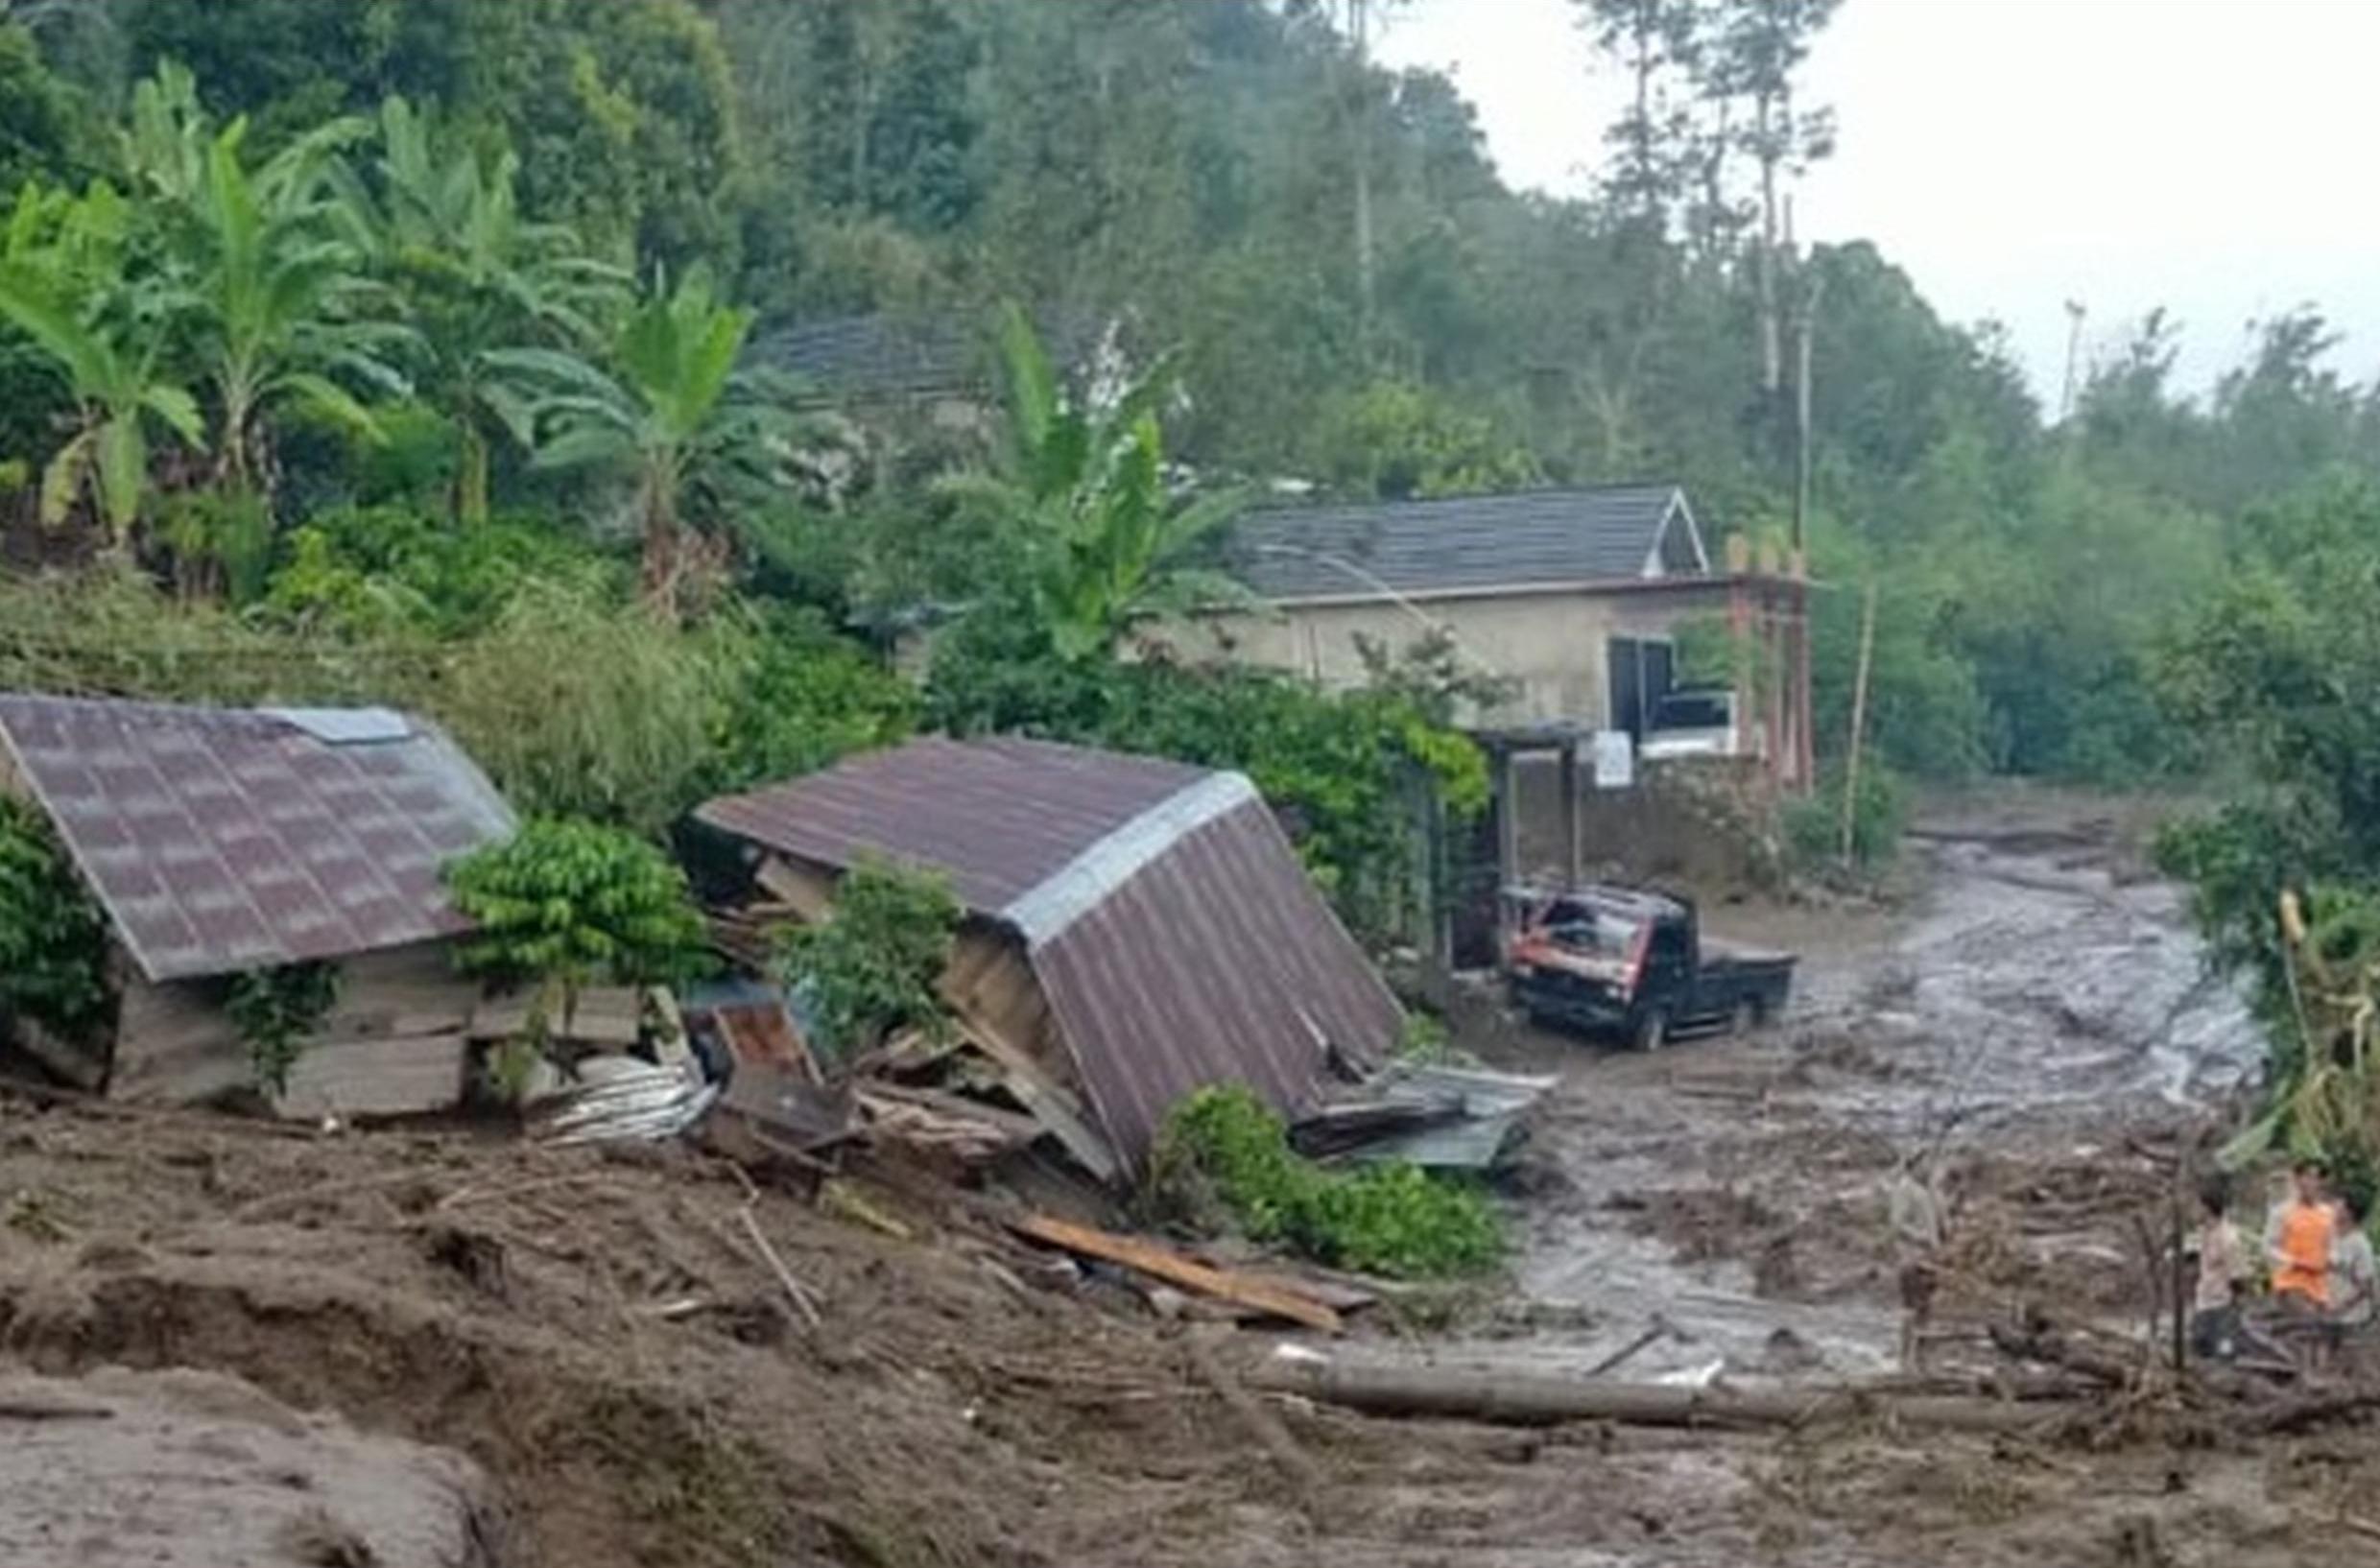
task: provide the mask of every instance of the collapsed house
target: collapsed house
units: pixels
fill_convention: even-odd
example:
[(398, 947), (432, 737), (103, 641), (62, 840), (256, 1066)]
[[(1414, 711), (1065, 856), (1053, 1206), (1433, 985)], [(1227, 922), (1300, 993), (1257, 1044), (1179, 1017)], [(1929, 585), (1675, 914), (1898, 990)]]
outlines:
[(1247, 777), (1155, 759), (1013, 739), (963, 743), (934, 738), (848, 761), (824, 773), (705, 804), (696, 817), (739, 845), (754, 901), (724, 924), (750, 933), (770, 920), (824, 918), (839, 874), (870, 858), (944, 873), (967, 915), (940, 989), (956, 1015), (958, 1037), (1021, 1115), (1022, 1133), (1047, 1132), (1088, 1172), (1112, 1182), (1139, 1170), (1171, 1105), (1202, 1085), (1244, 1082), (1291, 1118), (1323, 1102), (1333, 1082), (1372, 1070), (1389, 1057), (1403, 1022), (1398, 1004), (1314, 887), (1272, 812)]
[(69, 1042), (13, 1019), (13, 1042), (70, 1082), (126, 1099), (193, 1103), (250, 1084), (250, 1050), (223, 1005), (232, 978), (303, 962), (338, 965), (337, 1000), (303, 1042), (278, 1108), (295, 1115), (393, 1113), (443, 1107), (462, 1096), (480, 988), (454, 972), (450, 942), (469, 926), (448, 902), (440, 875), (443, 863), (512, 834), (514, 816), (477, 767), (434, 725), (392, 709), (231, 709), (0, 693), (0, 789), (38, 805), (108, 920), (116, 1020), (108, 1038)]

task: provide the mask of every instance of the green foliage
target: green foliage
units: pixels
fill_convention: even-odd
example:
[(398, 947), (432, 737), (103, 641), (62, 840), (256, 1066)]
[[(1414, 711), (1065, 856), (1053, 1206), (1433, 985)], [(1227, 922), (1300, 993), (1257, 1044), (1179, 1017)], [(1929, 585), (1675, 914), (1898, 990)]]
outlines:
[(1109, 394), (1072, 396), (1022, 309), (1010, 304), (1000, 318), (999, 347), (1010, 447), (1006, 475), (987, 495), (1017, 520), (1035, 614), (1059, 657), (1075, 661), (1110, 657), (1120, 637), (1139, 619), (1203, 602), (1245, 598), (1245, 591), (1214, 574), (1192, 571), (1182, 563), (1186, 554), (1234, 516), (1239, 499), (1229, 492), (1178, 501), (1167, 485), (1159, 416), (1176, 390), (1176, 362), (1170, 355)]
[(511, 801), (533, 815), (586, 818), (654, 838), (701, 796), (717, 706), (729, 689), (720, 668), (685, 634), (603, 593), (540, 578), (525, 583), (488, 630), (454, 651), (437, 710)]
[(813, 612), (778, 607), (721, 615), (702, 633), (712, 659), (731, 674), (712, 717), (705, 790), (725, 794), (824, 769), (849, 753), (899, 743), (915, 732), (921, 703), (917, 691), (848, 640), (836, 635)]
[(607, 370), (564, 350), (512, 347), (481, 356), (488, 368), (536, 389), (520, 402), (514, 427), (535, 444), (536, 465), (547, 469), (609, 471), (631, 479), (643, 541), (642, 584), (650, 603), (673, 619), (679, 611), (682, 580), (702, 557), (689, 558), (686, 525), (717, 527), (730, 482), (766, 466), (772, 445), (791, 432), (786, 410), (736, 366), (753, 317), (720, 298), (709, 272), (699, 265), (684, 273), (673, 289), (657, 284), (627, 316), (609, 344)]
[(464, 530), (414, 507), (392, 504), (326, 508), (285, 537), (264, 591), (263, 609), (277, 623), (357, 635), (417, 633), (446, 638), (484, 630), (499, 619), (515, 595), (535, 582), (579, 582), (600, 597), (611, 576), (609, 564), (585, 547), (528, 519), (508, 517)]
[(1490, 418), (1460, 410), (1443, 393), (1405, 381), (1375, 381), (1338, 400), (1323, 414), (1316, 431), (1317, 449), (1335, 490), (1358, 496), (1395, 500), (1493, 492), (1530, 487), (1543, 479), (1533, 455)]
[(815, 925), (786, 927), (778, 936), (778, 963), (786, 984), (798, 995), (821, 1044), (845, 1057), (863, 1052), (899, 1029), (916, 1028), (938, 1033), (947, 1027), (948, 1013), (937, 988), (951, 955), (964, 910), (943, 878), (911, 868), (864, 860), (842, 877), (828, 918)]
[(71, 1041), (87, 1039), (106, 1022), (112, 1001), (106, 974), (107, 930), (103, 913), (83, 887), (48, 821), (38, 809), (12, 796), (0, 796), (0, 1013), (20, 1014)]
[[(2342, 1154), (2368, 1157), (2380, 1148), (2380, 1100), (2368, 1072), (2368, 1019), (2380, 965), (2374, 889), (2380, 889), (2380, 720), (2368, 695), (2380, 676), (2380, 637), (2369, 609), (2380, 582), (2380, 487), (2366, 479), (2330, 479), (2247, 519), (2225, 581), (2165, 643), (2156, 672), (2175, 720), (2203, 734), (2240, 779), (2234, 797), (2215, 813), (2168, 826), (2157, 844), (2161, 865), (2192, 885), (2194, 911), (2220, 963), (2249, 973), (2269, 1039), (2274, 1130)], [(2303, 898), (2305, 935), (2296, 942), (2282, 913), (2285, 897)]]
[(1504, 1249), (1500, 1227), (1485, 1198), (1474, 1189), (1432, 1176), (1408, 1163), (1387, 1162), (1342, 1173), (1316, 1166), (1292, 1151), (1282, 1120), (1250, 1090), (1238, 1085), (1200, 1089), (1169, 1112), (1152, 1158), (1152, 1181), (1159, 1201), (1196, 1205), (1209, 1192), (1250, 1239), (1284, 1244), (1326, 1264), (1398, 1277), (1438, 1278), (1479, 1272), (1493, 1267)]
[(637, 986), (683, 983), (709, 968), (705, 933), (682, 871), (654, 844), (614, 828), (548, 818), (532, 820), (512, 840), (481, 849), (444, 868), (456, 906), (477, 928), (456, 947), (457, 962), (464, 971), (507, 983), (536, 982), (557, 992), (566, 1018), (582, 987), (593, 984)]
[[(1852, 805), (1851, 870), (1874, 871), (1889, 866), (1897, 853), (1908, 813), (1904, 787), (1892, 771), (1871, 760), (1864, 763)], [(1782, 820), (1786, 838), (1797, 863), (1805, 869), (1842, 867), (1844, 860), (1843, 817), (1846, 776), (1839, 766), (1823, 774), (1815, 794), (1787, 803)]]
[(337, 965), (325, 962), (302, 962), (242, 973), (231, 980), (226, 998), (226, 1011), (250, 1048), (252, 1079), (258, 1089), (276, 1096), (286, 1091), (289, 1072), (301, 1055), (306, 1037), (318, 1030), (337, 1003), (340, 977)]

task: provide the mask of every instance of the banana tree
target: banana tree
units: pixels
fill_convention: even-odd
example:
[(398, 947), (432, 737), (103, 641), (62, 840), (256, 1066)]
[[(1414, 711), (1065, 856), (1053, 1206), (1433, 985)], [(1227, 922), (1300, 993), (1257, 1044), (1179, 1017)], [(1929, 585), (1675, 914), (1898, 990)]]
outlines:
[(524, 219), (517, 202), (518, 160), (509, 150), (489, 158), (458, 142), (442, 143), (427, 118), (401, 97), (391, 97), (379, 116), (380, 153), (366, 180), (334, 164), (343, 219), (350, 238), (383, 275), (393, 278), (423, 336), (422, 392), (454, 418), (458, 447), (451, 512), (465, 526), (485, 522), (488, 514), (491, 433), (528, 425), (527, 390), (504, 373), (490, 354), (498, 345), (593, 344), (600, 321), (628, 290), (628, 274), (583, 254), (573, 229)]
[(1168, 355), (1106, 399), (1077, 400), (1063, 391), (1048, 354), (1023, 312), (1012, 306), (1002, 314), (998, 339), (1010, 434), (1009, 471), (996, 487), (1026, 526), (1035, 605), (1058, 653), (1069, 661), (1107, 656), (1133, 624), (1152, 616), (1246, 598), (1245, 590), (1221, 575), (1185, 564), (1199, 544), (1227, 524), (1242, 505), (1236, 493), (1218, 493), (1182, 501), (1166, 481), (1158, 412), (1176, 388), (1177, 361)]
[(335, 156), (369, 131), (359, 119), (332, 120), (258, 164), (247, 157), (245, 119), (212, 131), (186, 71), (170, 64), (138, 88), (125, 157), (160, 212), (164, 273), (194, 357), (213, 395), (219, 482), (229, 490), (269, 495), (265, 421), (278, 411), (304, 409), (373, 440), (380, 434), (375, 419), (352, 388), (399, 398), (411, 391), (399, 363), (417, 341), (409, 328), (388, 317), (386, 293), (368, 274), (363, 257), (340, 227), (329, 180)]
[(73, 434), (43, 466), (39, 509), (44, 526), (60, 526), (86, 493), (105, 528), (109, 554), (128, 553), (151, 490), (150, 432), (158, 425), (196, 448), (204, 445), (203, 420), (194, 395), (157, 368), (164, 335), (144, 306), (143, 292), (125, 275), (122, 240), (127, 226), (124, 202), (109, 187), (97, 184), (82, 198), (32, 186), (22, 193), (0, 246), (0, 313), (64, 381), (73, 406)]
[(757, 476), (794, 427), (791, 415), (737, 366), (752, 315), (719, 298), (707, 271), (697, 266), (670, 289), (658, 283), (627, 316), (607, 348), (608, 369), (551, 348), (500, 350), (485, 356), (491, 369), (523, 378), (536, 389), (522, 411), (536, 467), (552, 470), (590, 469), (630, 477), (642, 538), (641, 587), (649, 606), (673, 619), (679, 613), (689, 526), (701, 530), (723, 520), (726, 487), (739, 476)]

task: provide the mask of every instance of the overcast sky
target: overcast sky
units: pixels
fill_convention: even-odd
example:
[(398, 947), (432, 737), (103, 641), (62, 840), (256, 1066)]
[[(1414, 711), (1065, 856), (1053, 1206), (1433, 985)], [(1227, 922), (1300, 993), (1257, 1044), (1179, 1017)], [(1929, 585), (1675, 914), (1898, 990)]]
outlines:
[[(2184, 322), (2183, 385), (2200, 390), (2241, 353), (2248, 321), (2312, 299), (2347, 335), (2335, 367), (2360, 380), (2380, 372), (2380, 186), (2371, 174), (2380, 82), (2379, 0), (1845, 0), (1809, 64), (1807, 101), (1836, 107), (1842, 147), (1797, 195), (1798, 228), (1805, 239), (1870, 238), (1909, 273), (1938, 309), (1957, 321), (2002, 321), (2046, 401), (2055, 401), (2065, 357), (2068, 298), (2086, 305), (2085, 356), (2121, 339), (2123, 322), (2163, 304)], [(1415, 0), (1389, 22), (1378, 51), (1385, 61), (1448, 68), (1478, 107), (1493, 155), (1510, 182), (1570, 194), (1591, 188), (1604, 128), (1625, 88), (1573, 25), (1570, 0)]]

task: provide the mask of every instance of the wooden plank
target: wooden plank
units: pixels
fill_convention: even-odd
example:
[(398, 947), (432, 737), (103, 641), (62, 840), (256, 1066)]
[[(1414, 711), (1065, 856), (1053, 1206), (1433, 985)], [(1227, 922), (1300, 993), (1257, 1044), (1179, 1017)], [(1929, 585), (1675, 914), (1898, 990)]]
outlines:
[(441, 942), (426, 942), (347, 958), (337, 962), (338, 986), (334, 1003), (311, 1035), (321, 1041), (401, 1036), (414, 1037), (463, 1031), (479, 997), (478, 984), (456, 974), (449, 946)]
[(446, 1109), (459, 1103), (464, 1087), (470, 1043), (464, 1033), (456, 1032), (414, 1038), (378, 1039), (314, 1045), (302, 1051), (289, 1071), (287, 1088), (275, 1105), (281, 1115), (312, 1119), (327, 1115), (404, 1115)]
[(836, 880), (831, 873), (774, 855), (764, 858), (754, 871), (753, 880), (772, 899), (797, 915), (802, 921), (816, 922), (824, 918), (832, 908)]
[[(580, 992), (566, 1027), (558, 1007), (546, 1021), (553, 1038), (587, 1045), (631, 1048), (639, 1043), (643, 1007), (642, 994), (631, 987), (588, 987)], [(516, 1038), (526, 1033), (536, 997), (529, 991), (484, 1000), (472, 1010), (465, 1032), (474, 1039), (494, 1040)]]
[(1124, 1165), (1107, 1140), (1087, 1123), (1074, 1095), (1051, 1079), (1029, 1054), (1016, 1047), (985, 1020), (962, 1020), (971, 1042), (1001, 1068), (1007, 1087), (1050, 1131), (1081, 1165), (1100, 1181), (1112, 1184), (1122, 1177)]
[(226, 1014), (202, 986), (189, 982), (151, 983), (129, 974), (121, 984), (117, 1028), (107, 1092), (110, 1098), (139, 1103), (188, 1104), (209, 1100), (252, 1082), (250, 1049)]
[(1027, 1238), (1075, 1253), (1119, 1264), (1174, 1285), (1327, 1333), (1342, 1333), (1343, 1325), (1339, 1313), (1316, 1300), (1233, 1272), (1201, 1265), (1159, 1244), (1138, 1238), (1122, 1236), (1045, 1216), (1029, 1216), (1010, 1222), (1013, 1229)]

